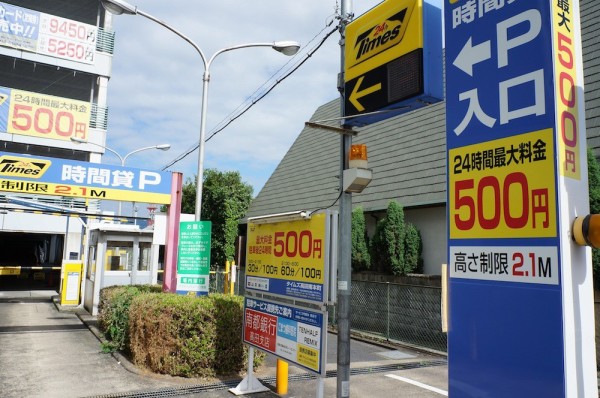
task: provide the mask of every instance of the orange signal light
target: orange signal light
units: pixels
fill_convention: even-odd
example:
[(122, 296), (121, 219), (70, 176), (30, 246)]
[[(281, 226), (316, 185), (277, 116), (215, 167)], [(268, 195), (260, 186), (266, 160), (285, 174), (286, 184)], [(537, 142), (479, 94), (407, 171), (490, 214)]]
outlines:
[(349, 160), (362, 160), (366, 161), (368, 160), (367, 153), (367, 146), (364, 144), (352, 144), (351, 147), (350, 151)]
[(367, 169), (367, 146), (364, 144), (355, 144), (351, 146), (349, 156), (349, 168), (358, 168)]

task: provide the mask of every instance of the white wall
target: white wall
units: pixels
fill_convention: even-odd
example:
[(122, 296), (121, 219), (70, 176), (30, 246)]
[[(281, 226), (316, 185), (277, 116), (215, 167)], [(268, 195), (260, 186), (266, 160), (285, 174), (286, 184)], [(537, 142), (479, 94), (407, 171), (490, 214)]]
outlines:
[(409, 222), (415, 225), (420, 232), (423, 244), (424, 274), (428, 274), (437, 275), (441, 274), (441, 265), (447, 263), (447, 240), (446, 215), (446, 207), (437, 207), (433, 208), (405, 209), (405, 222)]
[[(441, 275), (441, 265), (447, 263), (447, 239), (446, 216), (446, 206), (412, 209), (404, 209), (405, 218), (405, 222), (409, 222), (415, 225), (420, 233), (423, 245), (424, 274), (437, 275)], [(376, 223), (385, 216), (385, 211), (374, 214), (365, 214), (368, 236), (371, 237), (375, 234)]]

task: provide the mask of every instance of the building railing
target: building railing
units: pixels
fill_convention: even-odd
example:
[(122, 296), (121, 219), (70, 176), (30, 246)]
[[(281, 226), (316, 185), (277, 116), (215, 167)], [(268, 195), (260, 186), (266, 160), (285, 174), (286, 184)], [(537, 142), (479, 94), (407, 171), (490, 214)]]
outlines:
[(108, 108), (101, 107), (96, 104), (92, 104), (91, 113), (89, 127), (103, 130), (107, 130), (108, 120)]
[(98, 29), (98, 35), (96, 45), (96, 51), (102, 52), (110, 54), (114, 54), (115, 33), (114, 31), (106, 30), (100, 27)]
[[(21, 194), (4, 192), (0, 194), (0, 204), (17, 205), (40, 209), (51, 212), (54, 210), (58, 211), (65, 210), (69, 210), (75, 212), (87, 210), (88, 206), (86, 198), (49, 196), (43, 195)], [(93, 206), (97, 207), (98, 206), (95, 202)]]

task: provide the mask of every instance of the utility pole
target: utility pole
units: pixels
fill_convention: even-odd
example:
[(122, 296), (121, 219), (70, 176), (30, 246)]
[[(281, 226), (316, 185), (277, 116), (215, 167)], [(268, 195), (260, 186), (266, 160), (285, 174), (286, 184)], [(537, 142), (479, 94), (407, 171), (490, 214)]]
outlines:
[[(339, 230), (337, 292), (337, 304), (338, 308), (337, 315), (338, 336), (337, 353), (337, 398), (345, 398), (350, 396), (350, 309), (351, 287), (351, 228), (352, 194), (344, 192), (343, 183), (343, 171), (349, 167), (349, 154), (352, 141), (352, 134), (341, 134), (340, 185), (341, 193), (339, 207)], [(346, 27), (352, 18), (352, 0), (341, 0), (341, 11), (339, 28), (341, 37), (340, 39), (341, 68), (338, 80), (338, 89), (340, 93), (340, 103), (341, 117), (345, 116), (344, 96), (345, 46)], [(342, 128), (346, 127), (342, 121)]]

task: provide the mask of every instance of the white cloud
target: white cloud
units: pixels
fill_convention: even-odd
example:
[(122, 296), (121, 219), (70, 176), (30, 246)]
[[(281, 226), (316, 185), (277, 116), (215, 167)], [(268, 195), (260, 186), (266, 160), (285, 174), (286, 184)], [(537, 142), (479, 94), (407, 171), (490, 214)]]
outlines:
[[(154, 151), (132, 156), (127, 166), (144, 168), (161, 168), (199, 141), (199, 132), (203, 66), (200, 57), (188, 43), (158, 24), (140, 16), (113, 16), (113, 28), (117, 34), (112, 76), (109, 85), (109, 122), (107, 145), (124, 154), (140, 147), (169, 142), (173, 148), (168, 152)], [(335, 32), (321, 49), (297, 71), (245, 114), (208, 142), (205, 148), (205, 167), (223, 170), (240, 170), (243, 180), (253, 184), (256, 195), (317, 107), (338, 96), (336, 85), (340, 62), (339, 33)], [(192, 0), (136, 0), (138, 8), (164, 21), (196, 42), (209, 58), (218, 49), (249, 42), (270, 42), (276, 40), (295, 40), (305, 45), (333, 19), (338, 0), (306, 0), (298, 1), (264, 0), (257, 1), (237, 0), (202, 1)], [(219, 55), (212, 66), (207, 119), (207, 137), (216, 124), (232, 112), (290, 59), (267, 48), (250, 48)], [(198, 150), (169, 169), (184, 172), (184, 180), (196, 175)], [(354, 1), (354, 13), (359, 15), (378, 4), (376, 0)], [(324, 31), (334, 29), (336, 21)]]

